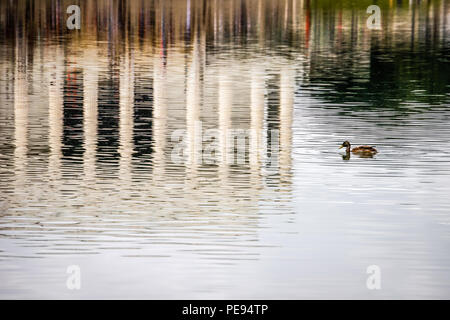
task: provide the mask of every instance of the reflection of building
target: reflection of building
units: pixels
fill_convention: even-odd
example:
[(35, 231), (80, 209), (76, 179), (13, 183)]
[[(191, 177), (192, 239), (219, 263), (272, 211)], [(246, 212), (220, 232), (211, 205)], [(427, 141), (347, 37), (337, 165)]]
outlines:
[[(45, 65), (43, 77), (48, 90), (48, 154), (39, 155), (48, 158), (48, 171), (39, 188), (48, 190), (48, 200), (62, 208), (79, 207), (97, 214), (111, 210), (134, 210), (142, 213), (157, 212), (159, 218), (187, 212), (208, 215), (222, 210), (234, 214), (233, 218), (225, 219), (223, 223), (233, 225), (238, 231), (241, 226), (254, 226), (261, 201), (270, 200), (270, 193), (276, 199), (278, 190), (290, 190), (291, 150), (292, 136), (291, 129), (296, 75), (301, 67), (302, 56), (263, 55), (258, 53), (259, 43), (252, 46), (244, 56), (239, 51), (227, 50), (208, 53), (209, 34), (201, 28), (198, 3), (192, 2), (189, 37), (181, 39), (181, 46), (169, 47), (173, 38), (168, 35), (165, 41), (147, 42), (132, 34), (139, 29), (126, 29), (125, 36), (116, 28), (109, 28), (109, 42), (96, 42), (97, 36), (80, 34), (80, 39), (59, 44), (50, 41), (45, 44)], [(14, 107), (15, 117), (15, 164), (18, 183), (26, 184), (28, 130), (26, 51), (23, 43), (17, 45)], [(253, 32), (248, 26), (234, 25), (235, 13), (216, 8), (215, 28), (217, 37), (225, 40), (237, 28), (244, 32)], [(210, 128), (218, 131), (216, 163), (203, 163), (202, 136)], [(174, 143), (170, 137), (175, 130), (184, 130), (186, 142), (186, 163), (172, 163), (171, 154)], [(245, 129), (245, 159), (237, 157), (228, 136), (235, 129)], [(276, 167), (268, 173), (267, 169), (272, 157), (267, 151), (278, 152), (277, 146), (272, 146), (268, 133), (273, 123), (279, 134), (280, 148)], [(268, 10), (269, 4), (255, 1), (262, 10)], [(29, 188), (30, 199), (39, 198), (33, 193), (36, 188)], [(268, 182), (268, 174), (281, 177)], [(251, 16), (253, 12), (248, 6), (246, 13)], [(58, 199), (65, 199), (67, 204), (58, 203)], [(129, 23), (113, 18), (125, 26)], [(132, 25), (134, 17), (127, 18)]]
[[(109, 189), (122, 198), (131, 193), (136, 182), (147, 186), (138, 192), (158, 203), (173, 196), (177, 200), (170, 203), (181, 210), (187, 203), (201, 211), (210, 209), (197, 205), (212, 201), (233, 211), (256, 210), (260, 189), (264, 187), (265, 168), (269, 157), (265, 151), (273, 146), (267, 145), (267, 92), (271, 80), (278, 79), (271, 90), (279, 90), (278, 98), (271, 103), (275, 117), (270, 121), (277, 121), (280, 134), (280, 153), (279, 174), (290, 176), (291, 128), (295, 71), (284, 58), (249, 58), (243, 61), (238, 56), (214, 57), (207, 65), (204, 60), (205, 41), (198, 41), (190, 55), (186, 55), (173, 50), (162, 56), (160, 52), (152, 53), (125, 49), (118, 60), (117, 69), (118, 81), (113, 83), (114, 94), (110, 96), (100, 95), (104, 85), (112, 85), (103, 78), (109, 77), (107, 61), (100, 48), (89, 46), (80, 50), (64, 50), (59, 46), (49, 47), (46, 74), (48, 90), (48, 142), (49, 146), (48, 173), (55, 200), (66, 176), (73, 180), (73, 188), (80, 190), (84, 198), (78, 198), (93, 206), (105, 206), (97, 202), (104, 199), (102, 185), (108, 181)], [(27, 154), (27, 83), (23, 66), (23, 56), (17, 54), (15, 103), (16, 153), (17, 174), (25, 173)], [(103, 120), (103, 131), (106, 123), (98, 109), (99, 104), (109, 107), (109, 114), (117, 113), (117, 124), (107, 128), (110, 135), (117, 136), (118, 144), (108, 145), (108, 151), (118, 157), (112, 159), (118, 166), (104, 167), (101, 161), (100, 138), (99, 129)], [(136, 89), (137, 84), (152, 87), (152, 118), (145, 120), (136, 118), (135, 109)], [(219, 132), (217, 143), (217, 162), (208, 164), (202, 163), (202, 135), (208, 129), (215, 129)], [(138, 155), (134, 153), (136, 136), (141, 132), (135, 130), (135, 122), (151, 121), (150, 133), (152, 146), (150, 154)], [(186, 130), (186, 162), (181, 164), (171, 163), (172, 146), (171, 135), (176, 129)], [(247, 134), (245, 163), (239, 163), (230, 145), (229, 134), (234, 129), (245, 129)], [(67, 72), (72, 72), (73, 68), (80, 70), (75, 91), (64, 87)], [(82, 145), (81, 154), (75, 153), (64, 155), (62, 149), (72, 147), (64, 144), (74, 140)], [(71, 109), (76, 108), (78, 101), (82, 101), (81, 110), (76, 119), (66, 119), (75, 113), (65, 112), (65, 100), (70, 102)], [(236, 192), (246, 194), (246, 204), (232, 205)], [(146, 78), (136, 74), (142, 62), (149, 63), (145, 70), (150, 70)], [(151, 167), (150, 175), (135, 175), (135, 167)], [(75, 136), (66, 123), (80, 125), (80, 132)], [(72, 61), (72, 68), (64, 68), (64, 61)], [(152, 163), (140, 162), (149, 155)], [(79, 173), (73, 170), (81, 165), (83, 170)], [(177, 187), (182, 189), (181, 193), (173, 194)], [(66, 134), (73, 135), (72, 140), (65, 139)], [(99, 185), (98, 177), (102, 177), (103, 182)], [(265, 76), (277, 74), (276, 78)], [(171, 212), (170, 206), (163, 209)]]
[[(86, 182), (95, 179), (100, 121), (104, 121), (98, 111), (98, 104), (108, 102), (117, 99), (118, 111), (118, 126), (107, 129), (116, 131), (118, 138), (117, 153), (119, 157), (119, 169), (121, 177), (126, 172), (131, 172), (135, 136), (140, 134), (134, 130), (135, 72), (135, 55), (139, 57), (139, 63), (151, 61), (152, 74), (145, 85), (152, 85), (153, 92), (151, 128), (153, 145), (152, 154), (154, 169), (164, 175), (165, 162), (169, 160), (170, 134), (177, 129), (187, 129), (187, 164), (202, 165), (202, 137), (197, 135), (205, 132), (206, 128), (218, 129), (218, 163), (223, 171), (237, 160), (231, 151), (229, 135), (233, 129), (248, 129), (248, 164), (258, 168), (266, 155), (261, 150), (267, 149), (264, 130), (267, 130), (265, 105), (266, 93), (268, 84), (266, 74), (280, 74), (275, 78), (280, 80), (272, 90), (277, 90), (276, 99), (271, 103), (277, 115), (274, 120), (280, 122), (275, 127), (289, 128), (291, 119), (289, 115), (292, 110), (295, 71), (287, 67), (279, 68), (274, 66), (290, 64), (282, 58), (251, 58), (247, 61), (232, 57), (213, 57), (210, 64), (205, 65), (205, 41), (196, 40), (192, 52), (187, 57), (175, 51), (169, 52), (167, 57), (160, 54), (127, 50), (120, 56), (117, 73), (119, 77), (112, 96), (99, 96), (106, 73), (100, 71), (106, 68), (106, 57), (100, 57), (102, 49), (91, 46), (78, 50), (63, 50), (61, 46), (49, 47), (47, 67), (49, 106), (49, 144), (50, 150), (49, 173), (57, 178), (60, 174), (63, 143), (65, 138), (64, 123), (81, 124), (80, 133), (73, 139), (82, 140), (84, 175)], [(26, 146), (26, 77), (18, 55), (15, 99), (16, 121), (25, 124), (17, 127), (17, 152), (22, 152)], [(82, 91), (78, 89), (80, 83), (64, 80), (74, 69), (82, 71), (78, 76), (82, 81)], [(64, 112), (64, 102), (68, 101), (71, 110), (76, 109), (80, 92), (82, 96), (82, 112), (76, 111)], [(281, 130), (281, 135), (284, 142), (290, 141), (290, 132)], [(66, 54), (74, 67), (64, 68)], [(71, 116), (72, 112), (82, 116), (75, 119), (64, 119)], [(183, 69), (175, 66), (187, 62), (183, 77)], [(178, 84), (185, 79), (185, 89)], [(185, 121), (180, 115), (185, 112)], [(209, 114), (201, 114), (206, 109)]]

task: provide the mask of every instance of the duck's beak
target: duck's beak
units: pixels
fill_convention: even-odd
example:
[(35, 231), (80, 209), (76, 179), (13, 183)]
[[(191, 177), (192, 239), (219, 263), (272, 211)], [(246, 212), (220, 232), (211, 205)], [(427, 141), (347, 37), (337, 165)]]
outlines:
[(344, 145), (342, 145), (338, 148), (340, 149), (344, 148)]

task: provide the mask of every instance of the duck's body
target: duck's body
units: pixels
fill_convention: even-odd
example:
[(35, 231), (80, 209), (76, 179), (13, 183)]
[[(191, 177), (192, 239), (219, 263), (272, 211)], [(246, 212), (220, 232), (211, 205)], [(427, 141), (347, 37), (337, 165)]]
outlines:
[(374, 147), (370, 146), (360, 146), (352, 149), (351, 150), (352, 153), (376, 153), (378, 152)]
[(347, 141), (345, 141), (341, 146), (340, 148), (346, 148), (346, 152), (349, 153), (351, 152), (355, 154), (364, 155), (373, 155), (379, 152), (372, 146), (360, 146), (353, 148), (351, 148), (351, 144)]

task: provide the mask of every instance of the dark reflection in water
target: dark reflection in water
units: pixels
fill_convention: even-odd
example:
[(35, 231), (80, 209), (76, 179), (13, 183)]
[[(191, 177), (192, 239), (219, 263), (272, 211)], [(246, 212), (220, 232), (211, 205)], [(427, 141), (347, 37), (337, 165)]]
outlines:
[[(73, 1), (18, 1), (0, 1), (0, 276), (2, 297), (253, 298), (378, 298), (431, 297), (448, 298), (450, 292), (449, 219), (449, 88), (450, 8), (448, 1), (376, 1), (381, 9), (381, 30), (367, 29), (367, 10), (372, 1), (244, 0), (220, 1), (80, 1), (82, 20), (80, 31), (66, 29), (67, 8)], [(339, 153), (337, 147), (347, 138), (354, 144), (376, 145), (380, 153), (368, 159)], [(383, 269), (383, 290), (375, 292), (366, 289), (366, 267), (375, 264)], [(65, 288), (67, 265), (81, 265), (83, 289), (76, 293)], [(228, 132), (237, 129), (246, 134), (231, 150)], [(239, 143), (245, 147), (245, 157), (239, 158)], [(184, 158), (175, 157), (181, 148)]]

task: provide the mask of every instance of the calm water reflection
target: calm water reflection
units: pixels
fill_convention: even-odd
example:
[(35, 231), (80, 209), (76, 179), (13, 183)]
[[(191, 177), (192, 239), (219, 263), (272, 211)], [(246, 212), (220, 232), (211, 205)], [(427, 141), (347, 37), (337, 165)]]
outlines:
[[(382, 11), (382, 30), (368, 30), (366, 9), (372, 2), (285, 0), (181, 1), (84, 1), (82, 7), (82, 30), (65, 30), (67, 1), (32, 1), (0, 2), (0, 298), (450, 298), (450, 199), (450, 121), (450, 3), (446, 1), (378, 1)], [(231, 164), (226, 161), (227, 139), (225, 133), (233, 129), (250, 130), (245, 161)], [(219, 154), (215, 163), (204, 163), (197, 138), (200, 121), (203, 132), (217, 128), (219, 137), (213, 141)], [(343, 157), (337, 148), (346, 139), (354, 143), (376, 145), (380, 153), (373, 158)], [(382, 290), (372, 292), (366, 288), (366, 267), (377, 264), (382, 269)], [(68, 291), (66, 267), (79, 264), (82, 275), (82, 290)], [(178, 145), (172, 134), (184, 131), (186, 162), (173, 161), (173, 151)], [(280, 133), (274, 141), (271, 132)]]

